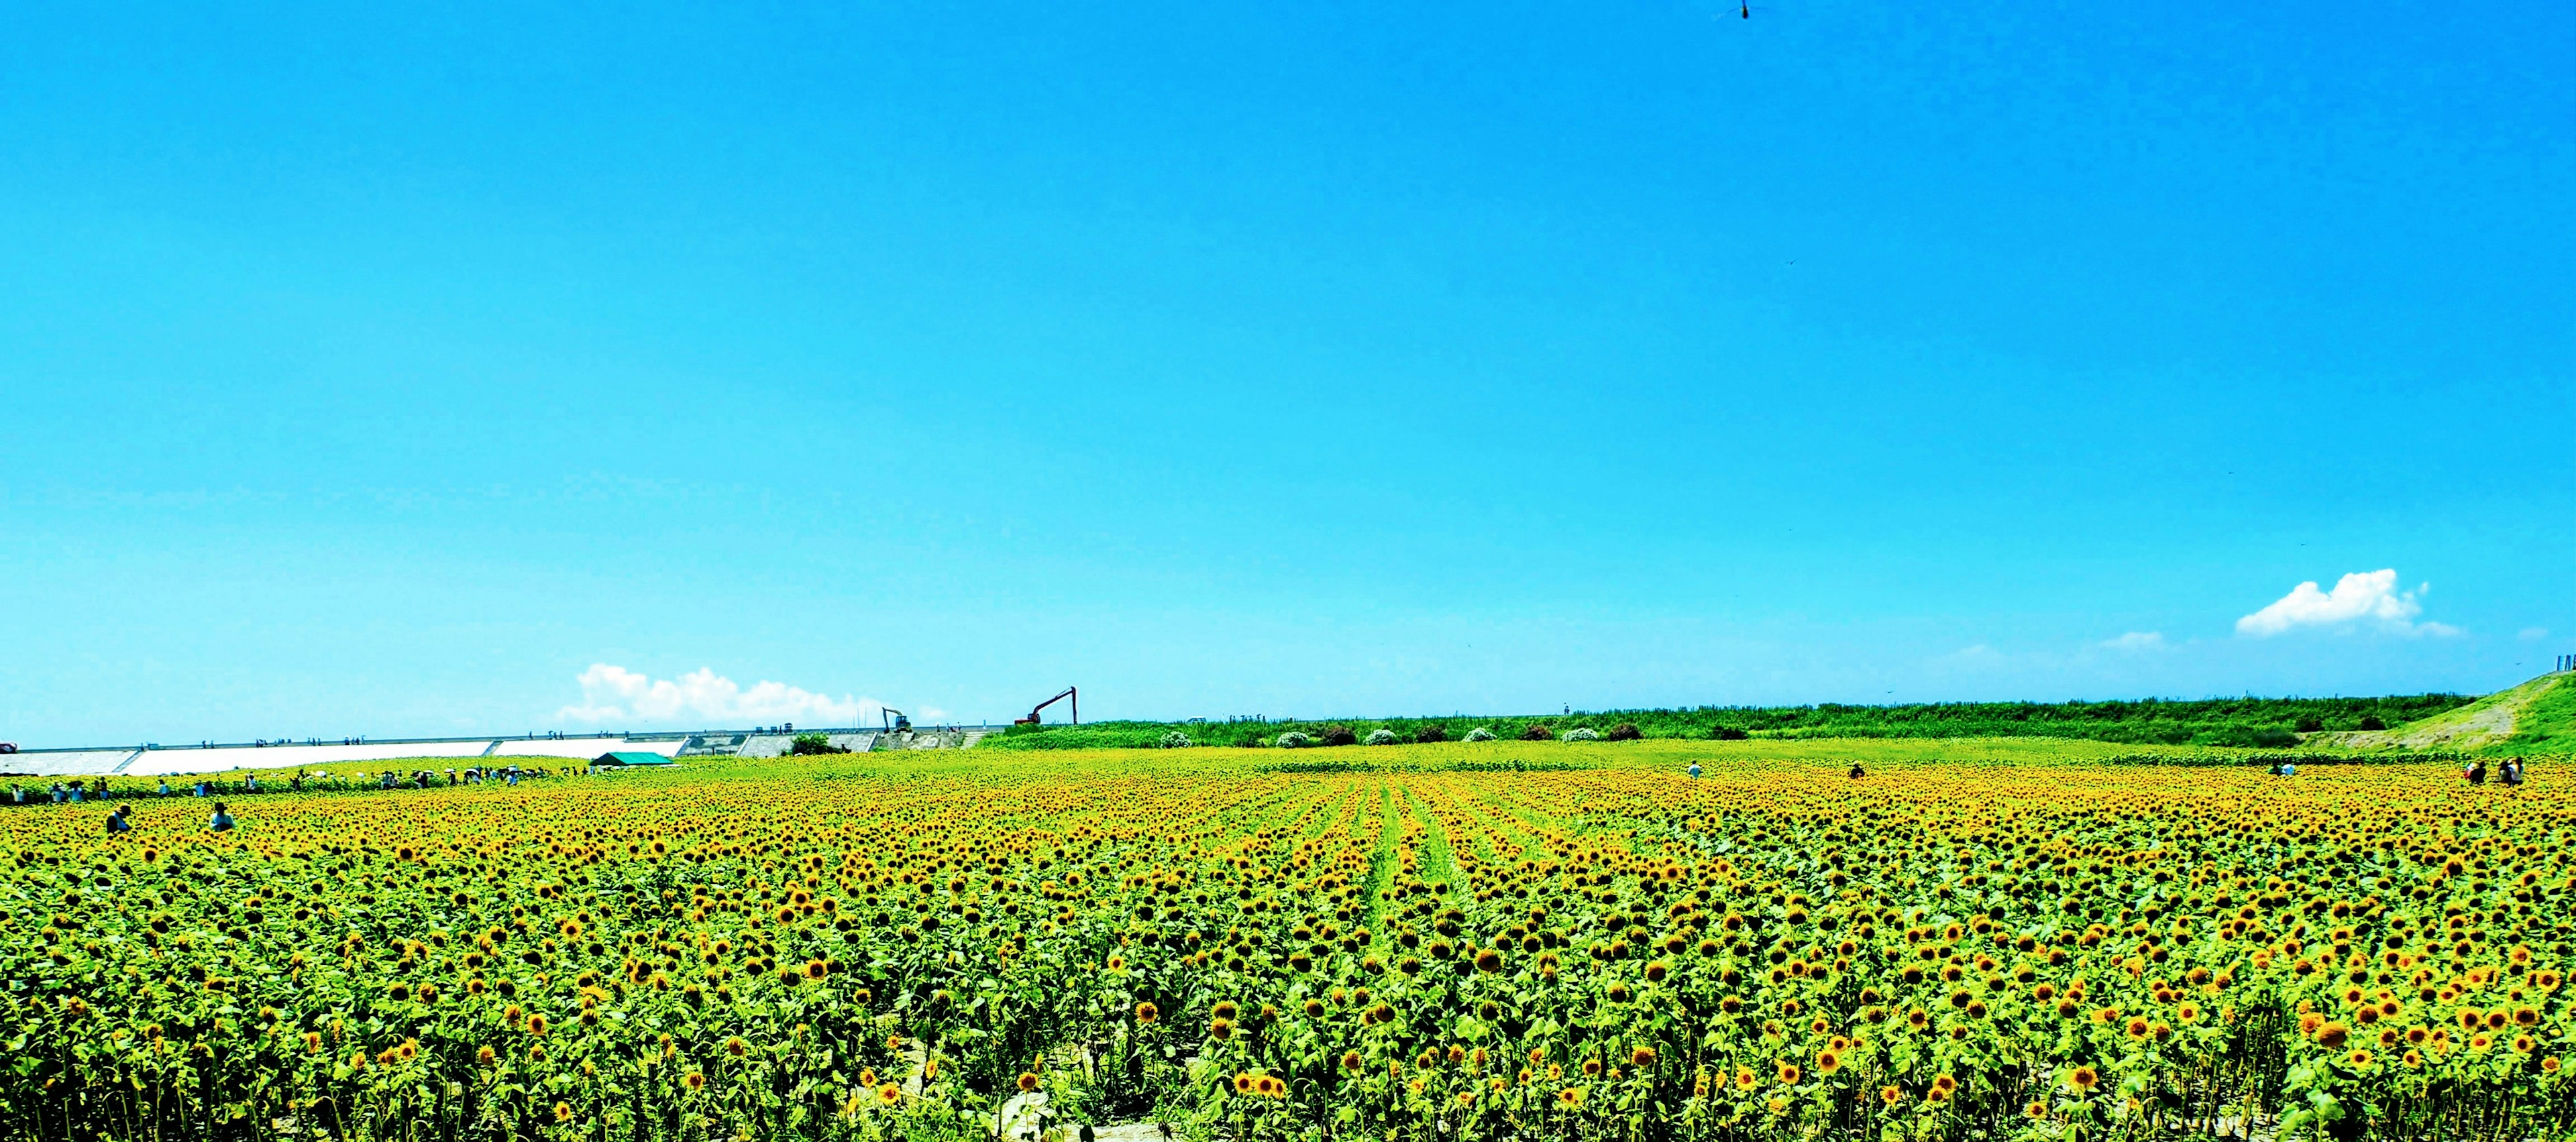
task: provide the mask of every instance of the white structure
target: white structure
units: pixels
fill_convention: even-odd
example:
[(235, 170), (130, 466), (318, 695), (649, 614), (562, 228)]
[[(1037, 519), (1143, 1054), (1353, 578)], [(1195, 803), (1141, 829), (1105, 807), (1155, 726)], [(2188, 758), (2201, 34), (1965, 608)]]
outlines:
[(651, 752), (666, 756), (774, 757), (790, 753), (795, 736), (822, 733), (834, 752), (858, 753), (897, 749), (965, 748), (997, 729), (993, 726), (919, 728), (890, 733), (872, 729), (788, 730), (781, 726), (737, 731), (546, 737), (402, 739), (345, 744), (229, 743), (202, 746), (40, 749), (0, 755), (0, 775), (72, 776), (155, 776), (244, 770), (309, 769), (398, 760), (455, 760), (466, 765), (490, 757), (543, 757), (585, 761), (607, 752)]

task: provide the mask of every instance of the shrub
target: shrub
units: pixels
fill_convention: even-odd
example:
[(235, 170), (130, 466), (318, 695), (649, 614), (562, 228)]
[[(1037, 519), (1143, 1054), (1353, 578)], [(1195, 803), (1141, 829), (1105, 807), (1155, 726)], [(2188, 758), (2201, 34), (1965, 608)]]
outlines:
[(1314, 739), (1305, 733), (1296, 731), (1287, 731), (1277, 736), (1273, 743), (1274, 747), (1285, 749), (1309, 747), (1314, 744)]
[(1489, 729), (1485, 727), (1476, 727), (1468, 732), (1462, 740), (1469, 742), (1482, 742), (1496, 740), (1496, 735)]
[(1414, 736), (1414, 740), (1421, 743), (1439, 743), (1448, 740), (1447, 732), (1443, 726), (1437, 723), (1431, 723), (1419, 727)]
[(2382, 719), (2375, 715), (2365, 715), (2358, 724), (2358, 728), (2365, 731), (2384, 731), (2387, 727)]
[(2297, 732), (2304, 733), (2320, 732), (2324, 728), (2322, 720), (2314, 715), (2299, 718), (2294, 728)]
[(1720, 725), (1712, 728), (1709, 736), (1714, 740), (1727, 741), (1735, 741), (1746, 740), (1750, 737), (1748, 732), (1740, 728)]
[(1633, 722), (1624, 722), (1614, 727), (1606, 736), (1609, 741), (1627, 741), (1638, 740), (1643, 737), (1641, 729)]
[(819, 733), (800, 733), (795, 736), (791, 744), (791, 755), (823, 755), (835, 752), (826, 735)]
[(1380, 728), (1372, 731), (1365, 739), (1365, 744), (1373, 746), (1379, 746), (1399, 744), (1401, 739), (1393, 730), (1385, 728)]
[(1320, 735), (1320, 743), (1325, 746), (1346, 746), (1356, 744), (1357, 738), (1355, 734), (1349, 727), (1337, 724), (1325, 728)]
[(1601, 736), (1598, 732), (1588, 727), (1579, 727), (1565, 732), (1562, 740), (1569, 742), (1586, 742), (1599, 740)]
[(1182, 731), (1174, 730), (1164, 734), (1161, 738), (1159, 743), (1161, 748), (1169, 749), (1180, 748), (1189, 748), (1196, 744)]
[(1519, 736), (1520, 740), (1527, 741), (1544, 741), (1551, 740), (1554, 736), (1550, 730), (1545, 725), (1533, 723), (1526, 726)]

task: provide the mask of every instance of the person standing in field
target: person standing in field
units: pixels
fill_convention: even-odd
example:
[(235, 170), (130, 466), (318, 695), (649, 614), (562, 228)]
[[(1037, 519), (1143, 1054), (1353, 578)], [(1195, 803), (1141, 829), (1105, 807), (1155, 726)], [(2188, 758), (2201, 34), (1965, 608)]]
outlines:
[(225, 803), (219, 801), (214, 804), (209, 820), (209, 830), (218, 833), (234, 830), (236, 823), (229, 813)]
[(1855, 762), (1849, 771), (1848, 776), (1850, 779), (1857, 780), (1862, 778), (1866, 775), (1863, 766), (1859, 763)]
[(2487, 770), (2483, 760), (2477, 760), (2464, 770), (2464, 777), (2470, 786), (2481, 786), (2486, 782)]
[(119, 804), (108, 816), (105, 823), (105, 833), (112, 837), (119, 834), (131, 831), (132, 827), (129, 819), (130, 805)]
[(2500, 777), (2502, 784), (2509, 787), (2520, 787), (2524, 781), (2523, 765), (2521, 757), (2512, 757), (2502, 763)]

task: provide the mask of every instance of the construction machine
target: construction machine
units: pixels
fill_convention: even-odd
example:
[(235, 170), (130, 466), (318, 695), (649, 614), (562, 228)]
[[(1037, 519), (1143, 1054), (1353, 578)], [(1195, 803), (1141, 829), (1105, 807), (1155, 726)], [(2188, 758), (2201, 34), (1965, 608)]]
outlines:
[(1042, 710), (1059, 701), (1071, 699), (1070, 711), (1072, 724), (1079, 725), (1079, 713), (1077, 687), (1068, 686), (1065, 690), (1033, 707), (1028, 716), (1014, 721), (1016, 725), (1040, 725)]

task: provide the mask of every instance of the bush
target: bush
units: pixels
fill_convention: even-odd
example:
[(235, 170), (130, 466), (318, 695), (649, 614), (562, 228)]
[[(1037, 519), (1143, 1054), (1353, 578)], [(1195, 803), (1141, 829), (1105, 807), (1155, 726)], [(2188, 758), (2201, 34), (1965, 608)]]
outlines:
[(2384, 731), (2387, 727), (2382, 719), (2375, 715), (2365, 715), (2358, 724), (2358, 728), (2365, 731)]
[(1182, 731), (1174, 730), (1163, 735), (1159, 742), (1160, 747), (1165, 749), (1188, 748), (1196, 744)]
[(1609, 741), (1627, 741), (1638, 740), (1643, 737), (1641, 729), (1633, 722), (1625, 722), (1614, 727), (1606, 736)]
[(1714, 740), (1727, 741), (1740, 741), (1749, 739), (1749, 733), (1741, 728), (1720, 725), (1712, 728), (1709, 736)]
[(2295, 726), (2295, 731), (2302, 733), (2311, 733), (2323, 731), (2324, 727), (2322, 720), (2315, 716), (2311, 715), (2299, 718)]
[(1588, 727), (1579, 727), (1565, 732), (1562, 740), (1569, 742), (1587, 742), (1599, 740), (1601, 736), (1598, 732)]
[(1496, 740), (1496, 735), (1489, 729), (1485, 727), (1476, 727), (1468, 732), (1462, 740), (1469, 742), (1483, 742)]
[(1448, 741), (1448, 736), (1444, 727), (1437, 723), (1431, 723), (1420, 727), (1415, 734), (1414, 741), (1421, 743), (1436, 743)]
[(1379, 728), (1371, 732), (1365, 740), (1365, 744), (1373, 746), (1381, 746), (1399, 744), (1401, 739), (1395, 732), (1386, 728)]
[(791, 755), (823, 755), (835, 752), (826, 735), (819, 733), (801, 733), (794, 737), (791, 746)]
[(2267, 728), (2253, 732), (2250, 744), (2260, 748), (2278, 748), (2291, 747), (2300, 744), (2300, 738), (2293, 732), (2276, 728)]
[(1533, 723), (1526, 726), (1519, 736), (1520, 740), (1527, 741), (1550, 741), (1554, 736), (1547, 726), (1540, 724)]
[(1355, 734), (1349, 727), (1341, 725), (1331, 725), (1321, 731), (1320, 743), (1325, 746), (1346, 746), (1356, 744), (1357, 738)]
[(1314, 744), (1314, 739), (1305, 733), (1296, 731), (1288, 731), (1277, 736), (1273, 743), (1275, 748), (1287, 749), (1308, 747)]

